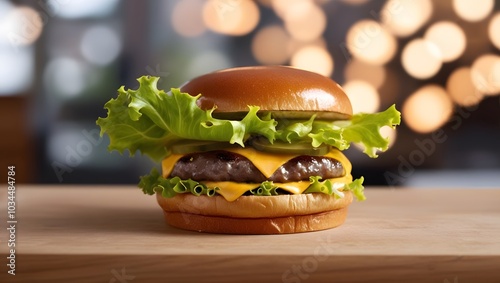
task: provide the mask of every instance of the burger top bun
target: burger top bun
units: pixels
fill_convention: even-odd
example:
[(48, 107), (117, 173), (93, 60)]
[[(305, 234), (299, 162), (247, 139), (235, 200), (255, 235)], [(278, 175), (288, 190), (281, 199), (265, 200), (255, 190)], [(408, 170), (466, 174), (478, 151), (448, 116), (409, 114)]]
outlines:
[(205, 110), (215, 107), (214, 116), (219, 117), (243, 117), (248, 111), (248, 106), (259, 106), (262, 112), (272, 112), (274, 117), (285, 118), (309, 119), (312, 114), (316, 114), (317, 119), (338, 120), (349, 119), (352, 115), (352, 107), (349, 99), (340, 86), (332, 80), (316, 73), (284, 66), (260, 66), (258, 67), (244, 67), (221, 70), (195, 78), (181, 86), (181, 91), (186, 92), (194, 96), (200, 94), (202, 95), (197, 102), (199, 107)]

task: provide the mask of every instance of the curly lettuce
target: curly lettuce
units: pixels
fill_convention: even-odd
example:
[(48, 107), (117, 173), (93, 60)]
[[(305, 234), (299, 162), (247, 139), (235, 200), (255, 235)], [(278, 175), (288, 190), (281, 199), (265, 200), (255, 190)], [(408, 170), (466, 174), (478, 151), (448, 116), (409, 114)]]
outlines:
[[(165, 198), (171, 198), (178, 194), (190, 193), (197, 196), (203, 195), (208, 196), (214, 196), (221, 189), (217, 187), (208, 187), (204, 184), (190, 179), (184, 181), (178, 177), (168, 178), (163, 178), (155, 167), (149, 175), (142, 176), (140, 181), (139, 186), (145, 194), (152, 195), (158, 192)], [(333, 182), (329, 179), (322, 181), (320, 176), (312, 176), (310, 179), (310, 186), (302, 193), (321, 193), (329, 195), (333, 195), (337, 198), (344, 198), (344, 191), (351, 191), (358, 201), (362, 201), (366, 199), (363, 184), (364, 178), (362, 177), (347, 184)], [(257, 187), (249, 191), (252, 195), (261, 196), (271, 196), (280, 194), (279, 187), (271, 181), (264, 181)]]
[(249, 112), (241, 121), (216, 119), (212, 115), (215, 108), (208, 110), (202, 110), (195, 104), (201, 95), (193, 96), (186, 93), (181, 93), (179, 89), (172, 89), (169, 94), (157, 88), (158, 77), (144, 76), (138, 79), (140, 85), (137, 90), (127, 90), (122, 86), (118, 91), (118, 97), (107, 102), (104, 107), (108, 110), (108, 117), (97, 119), (97, 123), (101, 128), (101, 135), (107, 133), (110, 139), (109, 150), (117, 150), (122, 153), (127, 148), (132, 156), (138, 150), (154, 160), (159, 161), (170, 154), (169, 145), (184, 139), (215, 141), (226, 141), (232, 144), (238, 144), (244, 147), (244, 141), (251, 135), (262, 135), (270, 140), (274, 140), (276, 122), (272, 119), (263, 120), (256, 115), (260, 108), (256, 106), (249, 106)]
[(101, 128), (101, 135), (106, 133), (110, 138), (109, 150), (117, 150), (122, 153), (127, 148), (132, 156), (139, 151), (157, 161), (161, 160), (171, 154), (169, 146), (184, 139), (210, 141), (221, 141), (244, 146), (247, 139), (251, 136), (262, 136), (266, 138), (272, 143), (276, 140), (290, 143), (301, 142), (309, 142), (314, 148), (322, 144), (327, 144), (342, 150), (347, 149), (351, 143), (359, 143), (364, 146), (366, 154), (371, 157), (377, 157), (377, 151), (385, 151), (388, 146), (388, 140), (380, 135), (379, 129), (385, 126), (393, 127), (400, 123), (400, 114), (393, 105), (383, 112), (370, 114), (364, 113), (353, 115), (352, 119), (344, 121), (327, 121), (317, 120), (314, 115), (308, 121), (287, 120), (283, 119), (277, 121), (268, 114), (259, 113), (259, 107), (248, 105), (248, 112), (242, 120), (217, 119), (212, 115), (216, 108), (205, 110), (200, 109), (196, 103), (202, 94), (194, 94), (182, 93), (179, 89), (173, 88), (168, 93), (157, 88), (158, 77), (144, 76), (138, 79), (140, 87), (136, 90), (126, 89), (122, 86), (118, 91), (118, 96), (104, 104), (107, 111), (107, 117), (98, 119), (97, 123)]
[(308, 134), (312, 140), (312, 144), (315, 148), (323, 143), (332, 145), (341, 150), (347, 149), (351, 143), (358, 143), (365, 147), (364, 153), (373, 158), (378, 158), (377, 151), (385, 151), (388, 147), (389, 141), (380, 134), (380, 129), (386, 125), (393, 128), (401, 123), (401, 114), (396, 109), (394, 104), (386, 110), (382, 112), (370, 114), (364, 113), (354, 115), (350, 120), (329, 122), (321, 121), (316, 121), (313, 125), (313, 130)]
[[(289, 123), (277, 131), (276, 139), (290, 143), (307, 140), (311, 143), (313, 147), (317, 147), (324, 143), (335, 147), (341, 150), (348, 149), (351, 143), (358, 143), (364, 146), (364, 152), (369, 156), (373, 158), (377, 157), (377, 151), (385, 151), (388, 147), (389, 141), (380, 134), (380, 129), (385, 126), (394, 127), (401, 123), (400, 112), (396, 110), (395, 105), (393, 105), (386, 110), (382, 112), (370, 114), (364, 113), (354, 115), (350, 120), (334, 121), (326, 121), (316, 120), (314, 115), (307, 121)], [(280, 127), (280, 122), (277, 126)]]

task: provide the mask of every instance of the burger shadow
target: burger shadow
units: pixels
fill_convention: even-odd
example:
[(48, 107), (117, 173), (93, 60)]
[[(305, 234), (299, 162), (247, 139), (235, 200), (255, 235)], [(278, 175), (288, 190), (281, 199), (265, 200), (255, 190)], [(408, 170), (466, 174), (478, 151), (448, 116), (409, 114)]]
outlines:
[[(105, 235), (129, 235), (133, 238), (138, 236), (143, 237), (187, 236), (196, 238), (213, 237), (214, 233), (202, 233), (195, 231), (190, 231), (177, 228), (170, 226), (166, 223), (162, 209), (156, 206), (146, 207), (99, 207), (99, 209), (83, 206), (71, 206), (71, 209), (63, 207), (65, 206), (60, 204), (58, 208), (64, 210), (65, 214), (59, 214), (51, 219), (44, 218), (43, 220), (35, 218), (29, 220), (29, 224), (38, 230), (42, 230), (51, 233), (56, 233), (62, 230), (70, 231), (74, 234), (89, 234), (97, 233)], [(227, 234), (217, 234), (219, 238), (230, 237), (246, 237), (249, 235)]]
[[(174, 235), (191, 234), (191, 232), (178, 229), (168, 226), (165, 222), (163, 214), (161, 209), (157, 207), (145, 208), (100, 208), (96, 210), (89, 208), (80, 207), (77, 209), (73, 209), (63, 215), (59, 215), (56, 219), (49, 220), (45, 219), (43, 222), (43, 228), (62, 229), (71, 231), (75, 233), (79, 233), (83, 232), (88, 233), (96, 232), (107, 233), (134, 234), (153, 234)], [(36, 222), (31, 224), (38, 226)]]
[[(75, 233), (92, 233), (115, 234), (136, 236), (140, 235), (145, 237), (150, 236), (188, 236), (191, 238), (213, 237), (214, 233), (203, 233), (195, 231), (190, 231), (177, 228), (171, 226), (166, 223), (162, 210), (158, 207), (153, 207), (149, 208), (100, 208), (98, 211), (90, 209), (78, 209), (64, 215), (64, 218), (60, 218), (56, 221), (59, 228), (67, 229)], [(228, 234), (214, 234), (220, 237), (247, 237), (250, 235)]]

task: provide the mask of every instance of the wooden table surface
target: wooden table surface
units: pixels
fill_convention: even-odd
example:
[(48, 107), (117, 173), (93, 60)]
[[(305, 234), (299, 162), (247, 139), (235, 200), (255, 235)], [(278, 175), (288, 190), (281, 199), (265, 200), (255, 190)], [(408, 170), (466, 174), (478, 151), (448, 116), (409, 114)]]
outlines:
[[(16, 276), (6, 274), (8, 230), (2, 228), (0, 232), (1, 269), (0, 282), (260, 282), (435, 282), (439, 283), (500, 282), (500, 189), (421, 189), (401, 188), (395, 189), (367, 188), (367, 201), (352, 204), (345, 224), (338, 228), (318, 232), (287, 235), (219, 235), (184, 231), (166, 226), (162, 213), (154, 197), (143, 195), (140, 190), (131, 186), (39, 186), (17, 185)], [(1, 224), (6, 224), (6, 190), (1, 189)]]

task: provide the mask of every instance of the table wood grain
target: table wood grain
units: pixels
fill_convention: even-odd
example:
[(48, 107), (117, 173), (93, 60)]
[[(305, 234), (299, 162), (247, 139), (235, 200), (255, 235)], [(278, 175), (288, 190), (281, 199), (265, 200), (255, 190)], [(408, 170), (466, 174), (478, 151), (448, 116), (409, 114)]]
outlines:
[[(423, 189), (401, 188), (395, 189), (367, 188), (368, 201), (352, 203), (346, 224), (338, 228), (318, 232), (287, 235), (215, 235), (179, 230), (166, 225), (161, 211), (154, 197), (143, 195), (140, 190), (132, 186), (55, 186), (17, 185), (16, 276), (7, 275), (7, 230), (2, 228), (0, 233), (2, 258), (0, 282), (252, 282), (437, 282), (441, 283), (500, 282), (500, 189)], [(6, 190), (1, 190), (1, 226), (6, 224)]]

